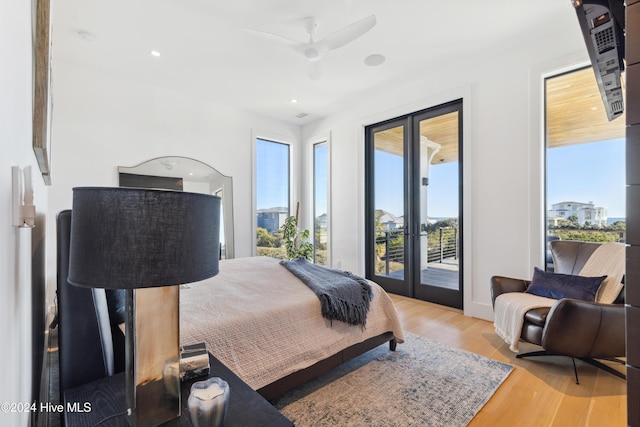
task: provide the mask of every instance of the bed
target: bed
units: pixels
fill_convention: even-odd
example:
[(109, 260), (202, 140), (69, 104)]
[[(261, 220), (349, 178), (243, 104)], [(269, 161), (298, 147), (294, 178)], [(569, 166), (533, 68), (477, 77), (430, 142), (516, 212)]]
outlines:
[(204, 342), (208, 350), (232, 370), (250, 386), (267, 398), (272, 398), (349, 359), (385, 342), (389, 342), (391, 349), (404, 340), (400, 323), (393, 302), (380, 286), (371, 281), (373, 297), (365, 326), (352, 326), (339, 321), (330, 321), (322, 317), (319, 298), (309, 288), (274, 259), (266, 257), (228, 259), (220, 262), (220, 274), (210, 279), (182, 286), (180, 292), (180, 340), (183, 345)]
[[(387, 294), (371, 281), (373, 296), (365, 328), (336, 321), (330, 322), (321, 316), (319, 299), (310, 289), (272, 258), (257, 257), (225, 260), (220, 262), (220, 274), (208, 280), (181, 286), (180, 294), (181, 302), (180, 324), (182, 344), (205, 343), (209, 351), (266, 398), (272, 398), (376, 346), (389, 341), (393, 350), (396, 343), (404, 340), (395, 308)], [(124, 370), (124, 337), (119, 326), (124, 320), (124, 304), (123, 291), (84, 288), (71, 285), (67, 279), (68, 271), (71, 210), (66, 210), (57, 215), (57, 292), (59, 308), (60, 392)]]

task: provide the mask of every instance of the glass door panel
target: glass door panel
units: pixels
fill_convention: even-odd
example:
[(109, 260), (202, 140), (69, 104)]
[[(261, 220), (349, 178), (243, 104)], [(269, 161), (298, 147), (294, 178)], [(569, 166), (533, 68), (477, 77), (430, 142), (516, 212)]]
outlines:
[(460, 115), (458, 111), (446, 112), (436, 110), (416, 117), (417, 135), (419, 139), (418, 176), (417, 190), (419, 227), (419, 273), (416, 280), (417, 286), (415, 290), (416, 297), (455, 307), (461, 307), (460, 257), (461, 253), (460, 238), (460, 150)]
[(368, 138), (369, 142), (367, 153), (369, 160), (367, 187), (370, 195), (367, 212), (369, 239), (368, 271), (370, 276), (388, 291), (405, 295), (411, 294), (406, 279), (406, 260), (407, 251), (405, 238), (406, 178), (406, 158), (405, 154), (406, 140), (406, 121), (396, 121), (370, 130)]
[(366, 243), (367, 277), (379, 283), (386, 291), (462, 309), (462, 226), (462, 164), (462, 100), (458, 100), (366, 128)]

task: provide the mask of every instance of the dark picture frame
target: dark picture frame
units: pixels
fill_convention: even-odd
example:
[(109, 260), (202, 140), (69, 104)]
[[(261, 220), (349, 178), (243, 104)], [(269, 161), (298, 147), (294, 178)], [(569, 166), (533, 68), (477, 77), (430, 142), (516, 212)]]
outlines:
[(46, 185), (51, 185), (51, 142), (50, 138), (52, 105), (51, 88), (51, 0), (36, 0), (35, 13), (34, 68), (33, 127), (33, 148), (40, 171)]

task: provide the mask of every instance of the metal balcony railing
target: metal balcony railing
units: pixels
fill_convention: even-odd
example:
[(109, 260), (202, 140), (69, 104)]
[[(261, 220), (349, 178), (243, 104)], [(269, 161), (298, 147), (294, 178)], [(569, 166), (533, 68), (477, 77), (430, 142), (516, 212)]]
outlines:
[[(458, 228), (450, 227), (442, 227), (433, 233), (425, 233), (420, 235), (423, 236), (427, 235), (429, 243), (427, 254), (427, 263), (438, 262), (442, 263), (446, 259), (458, 259), (459, 255)], [(430, 236), (438, 235), (437, 242), (433, 245), (431, 244), (435, 239)]]
[[(459, 253), (458, 229), (451, 227), (441, 227), (437, 231), (429, 233), (422, 233), (421, 238), (428, 238), (427, 263), (438, 262), (442, 263), (446, 259), (458, 259)], [(379, 259), (385, 261), (385, 275), (388, 275), (391, 269), (389, 264), (393, 261), (404, 265), (404, 241), (405, 235), (403, 230), (377, 230), (375, 243), (376, 245), (376, 252)]]

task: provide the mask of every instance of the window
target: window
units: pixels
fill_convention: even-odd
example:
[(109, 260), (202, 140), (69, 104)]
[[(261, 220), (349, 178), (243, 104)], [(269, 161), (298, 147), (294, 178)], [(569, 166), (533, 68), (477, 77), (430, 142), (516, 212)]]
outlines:
[[(592, 68), (588, 67), (545, 79), (546, 192), (546, 241), (559, 240), (572, 240), (602, 242), (624, 242), (626, 225), (625, 210), (625, 115), (610, 122), (607, 118)], [(547, 245), (547, 266), (552, 269), (552, 259)]]
[(314, 253), (313, 255), (315, 264), (327, 265), (328, 227), (328, 211), (327, 207), (328, 191), (328, 171), (327, 142), (322, 142), (313, 144), (313, 233)]
[(257, 138), (256, 143), (256, 208), (257, 212), (256, 225), (256, 254), (260, 256), (269, 256), (279, 258), (285, 258), (285, 249), (282, 240), (282, 233), (280, 229), (286, 219), (290, 214), (290, 148), (288, 144)]

